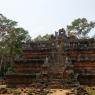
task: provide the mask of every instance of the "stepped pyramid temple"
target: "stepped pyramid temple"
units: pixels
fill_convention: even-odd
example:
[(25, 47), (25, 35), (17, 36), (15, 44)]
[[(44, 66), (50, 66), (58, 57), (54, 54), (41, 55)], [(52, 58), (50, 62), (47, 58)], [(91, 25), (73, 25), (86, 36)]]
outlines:
[(13, 72), (7, 72), (5, 76), (5, 80), (8, 85), (20, 85), (25, 84), (23, 85), (28, 85), (32, 84), (32, 82), (48, 83), (57, 83), (65, 85), (76, 85), (80, 84), (85, 85), (95, 85), (95, 39), (91, 38), (92, 39), (79, 39), (75, 37), (72, 36), (70, 37), (67, 36), (65, 31), (64, 29), (60, 29), (58, 33), (57, 31), (54, 36), (53, 34), (50, 39), (47, 41), (33, 41), (30, 43), (22, 43), (22, 47), (23, 53), (21, 57), (16, 58), (15, 65), (15, 71)]

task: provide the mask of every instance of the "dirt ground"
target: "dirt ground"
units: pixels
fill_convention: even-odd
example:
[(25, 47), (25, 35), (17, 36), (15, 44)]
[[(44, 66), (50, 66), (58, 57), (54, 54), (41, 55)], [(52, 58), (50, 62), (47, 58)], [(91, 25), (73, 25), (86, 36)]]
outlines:
[[(65, 89), (51, 89), (49, 94), (46, 95), (66, 95), (66, 93), (70, 91), (69, 89), (63, 90)], [(19, 95), (29, 95), (26, 93), (22, 93)], [(0, 94), (1, 95), (15, 95), (13, 94)]]
[(50, 95), (67, 95), (65, 94), (71, 90), (68, 89), (65, 90), (61, 89), (51, 89), (51, 93), (47, 94)]
[[(46, 95), (67, 95), (65, 94), (71, 90), (66, 89), (68, 90), (58, 89), (51, 89), (50, 93)], [(23, 93), (22, 93), (21, 95), (28, 95)]]
[[(70, 92), (70, 89), (48, 89), (49, 93), (46, 95), (66, 95), (67, 92)], [(23, 91), (21, 91), (21, 88), (19, 88), (16, 90), (21, 92), (21, 94), (19, 95), (29, 95), (26, 93), (24, 93), (24, 91), (28, 91), (30, 89), (28, 88), (23, 89)], [(6, 85), (1, 85), (0, 88), (6, 88)], [(1, 95), (13, 95), (13, 93), (9, 94), (0, 94)], [(13, 90), (12, 88), (11, 90)], [(36, 91), (36, 90), (35, 89), (35, 91)]]

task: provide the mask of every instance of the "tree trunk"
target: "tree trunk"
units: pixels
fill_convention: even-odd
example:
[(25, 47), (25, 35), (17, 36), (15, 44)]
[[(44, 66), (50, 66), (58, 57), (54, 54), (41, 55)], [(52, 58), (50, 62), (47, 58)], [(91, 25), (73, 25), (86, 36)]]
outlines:
[(2, 77), (4, 72), (2, 71), (3, 59), (3, 54), (1, 57), (0, 67), (1, 77)]

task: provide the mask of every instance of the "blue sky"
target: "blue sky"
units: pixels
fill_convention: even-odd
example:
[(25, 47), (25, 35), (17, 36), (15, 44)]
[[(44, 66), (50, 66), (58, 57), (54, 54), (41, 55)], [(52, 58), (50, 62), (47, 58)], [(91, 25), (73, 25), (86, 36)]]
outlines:
[[(29, 31), (29, 34), (33, 37), (35, 37), (40, 34), (43, 35), (47, 33), (51, 34), (52, 33), (53, 33), (59, 29), (63, 27), (67, 27), (65, 26), (71, 23), (73, 20), (80, 17), (80, 18), (84, 17), (88, 19), (88, 20), (95, 21), (95, 0), (0, 0), (0, 13), (1, 13), (8, 18), (14, 20), (18, 22), (18, 25), (24, 28)], [(93, 30), (92, 32), (91, 35), (95, 34)]]

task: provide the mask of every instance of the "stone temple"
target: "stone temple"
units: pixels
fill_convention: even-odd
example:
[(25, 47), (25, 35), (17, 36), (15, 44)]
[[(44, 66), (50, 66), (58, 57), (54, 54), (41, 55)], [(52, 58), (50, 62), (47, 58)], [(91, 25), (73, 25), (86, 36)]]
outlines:
[(72, 85), (80, 85), (78, 84), (87, 85), (95, 85), (95, 39), (92, 38), (88, 39), (79, 39), (73, 36), (69, 37), (67, 36), (65, 30), (63, 29), (61, 29), (57, 32), (55, 32), (55, 35), (51, 35), (51, 37), (49, 40), (45, 41), (33, 41), (29, 43), (22, 43), (22, 48), (23, 52), (21, 56), (17, 57), (15, 61), (15, 68), (14, 72), (10, 72), (8, 71), (5, 76), (5, 80), (6, 82), (9, 86), (24, 85), (29, 85), (33, 83), (34, 82), (47, 83), (49, 84), (56, 83), (69, 86)]

